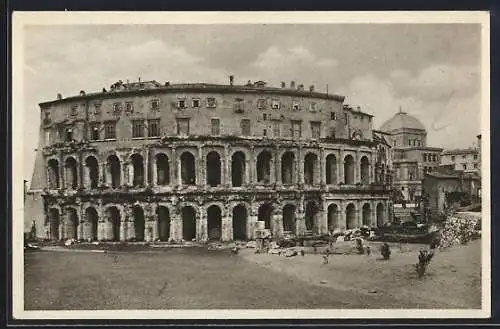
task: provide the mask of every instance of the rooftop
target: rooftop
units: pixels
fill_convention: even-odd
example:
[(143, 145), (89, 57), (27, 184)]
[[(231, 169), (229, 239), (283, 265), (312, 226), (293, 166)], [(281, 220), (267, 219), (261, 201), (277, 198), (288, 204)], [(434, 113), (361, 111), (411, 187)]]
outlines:
[(426, 130), (423, 124), (416, 118), (403, 111), (400, 108), (400, 111), (396, 113), (393, 117), (388, 120), (381, 125), (380, 130), (387, 132), (390, 132), (401, 129), (412, 129), (425, 131)]
[(478, 154), (479, 150), (476, 148), (468, 148), (464, 149), (455, 149), (447, 150), (443, 151), (442, 155), (453, 155), (472, 154)]
[[(267, 93), (272, 94), (305, 97), (327, 99), (343, 102), (346, 97), (327, 93), (316, 92), (312, 85), (308, 90), (304, 90), (303, 84), (296, 88), (276, 87), (268, 87), (264, 81), (259, 81), (252, 83), (250, 81), (243, 85), (235, 85), (231, 83), (229, 85), (205, 83), (190, 83), (172, 84), (169, 82), (162, 84), (154, 80), (149, 81), (127, 82), (120, 81), (111, 85), (109, 89), (103, 88), (101, 92), (95, 92), (87, 93), (83, 90), (77, 95), (65, 97), (58, 93), (56, 100), (41, 102), (40, 106), (73, 101), (80, 99), (93, 99), (103, 97), (111, 97), (118, 94), (122, 95), (142, 93), (155, 93), (183, 91), (188, 91), (206, 93), (214, 92), (215, 93)], [(361, 114), (370, 115), (362, 112), (356, 111)]]

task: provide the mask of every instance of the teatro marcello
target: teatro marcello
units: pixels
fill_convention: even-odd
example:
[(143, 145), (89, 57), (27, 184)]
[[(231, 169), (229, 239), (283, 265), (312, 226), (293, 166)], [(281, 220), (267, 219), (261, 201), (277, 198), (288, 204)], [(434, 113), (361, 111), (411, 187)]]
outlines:
[(265, 226), (277, 240), (285, 234), (306, 235), (325, 234), (330, 230), (344, 230), (363, 226), (378, 227), (391, 220), (392, 206), (390, 201), (392, 180), (391, 148), (383, 133), (372, 130), (373, 116), (344, 104), (344, 97), (315, 91), (314, 86), (306, 87), (294, 82), (271, 88), (262, 81), (236, 85), (232, 76), (227, 85), (197, 83), (183, 84), (159, 83), (155, 81), (118, 82), (96, 94), (82, 91), (76, 96), (64, 97), (58, 93), (56, 100), (40, 103), (41, 119), (40, 140), (30, 192), (40, 199), (40, 211), (29, 214), (28, 222), (36, 225), (37, 238), (54, 239), (77, 239), (107, 241), (226, 241), (255, 239), (256, 226)]

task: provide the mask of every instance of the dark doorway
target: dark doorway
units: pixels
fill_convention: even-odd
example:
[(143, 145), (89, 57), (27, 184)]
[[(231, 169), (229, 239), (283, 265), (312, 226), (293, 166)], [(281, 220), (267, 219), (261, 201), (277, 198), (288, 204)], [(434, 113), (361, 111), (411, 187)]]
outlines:
[(284, 206), (283, 211), (283, 230), (286, 232), (290, 232), (294, 234), (296, 233), (296, 227), (295, 216), (296, 208), (294, 205), (288, 204)]
[(78, 237), (78, 228), (79, 222), (78, 215), (76, 210), (72, 208), (68, 208), (68, 218), (67, 223), (68, 227), (66, 227), (66, 234), (65, 238), (68, 239), (77, 239)]
[(115, 207), (112, 207), (108, 208), (108, 213), (109, 219), (111, 223), (112, 229), (112, 235), (113, 236), (109, 237), (112, 241), (120, 241), (120, 231), (121, 221), (120, 214), (119, 210)]
[(158, 230), (159, 240), (162, 241), (168, 241), (170, 236), (170, 219), (169, 212), (168, 208), (163, 206), (159, 206), (156, 211), (157, 213), (157, 220)]
[(318, 211), (316, 203), (314, 201), (310, 201), (306, 203), (305, 214), (305, 220), (306, 230), (308, 231), (312, 231), (315, 229), (316, 225), (316, 216)]
[(264, 221), (265, 223), (265, 228), (268, 229), (272, 229), (272, 223), (273, 207), (269, 204), (264, 204), (259, 207), (258, 214), (258, 220), (260, 221)]
[(328, 208), (328, 227), (329, 231), (334, 231), (337, 229), (341, 229), (342, 227), (340, 220), (339, 207), (335, 204), (330, 204)]
[(138, 241), (144, 241), (145, 223), (144, 212), (142, 208), (139, 206), (135, 206), (133, 209), (134, 224), (135, 234), (135, 239)]
[(356, 228), (357, 224), (355, 223), (357, 222), (356, 217), (356, 213), (354, 204), (350, 203), (346, 208), (346, 228), (348, 229), (352, 229)]
[(54, 240), (59, 240), (59, 235), (60, 217), (58, 209), (52, 208), (49, 211), (49, 239)]
[(211, 240), (221, 240), (222, 236), (222, 222), (221, 211), (219, 207), (215, 205), (211, 205), (207, 210), (207, 221), (208, 239)]
[(88, 222), (89, 228), (88, 236), (85, 238), (89, 238), (94, 241), (97, 240), (98, 236), (98, 220), (99, 222), (98, 214), (95, 208), (91, 207), (90, 207), (86, 209), (86, 217)]
[(183, 239), (186, 241), (191, 241), (196, 238), (196, 212), (194, 208), (190, 206), (187, 206), (182, 209), (181, 213), (183, 224)]
[(385, 211), (384, 206), (382, 203), (379, 203), (376, 208), (376, 215), (377, 227), (381, 227), (384, 226), (384, 215)]
[(207, 184), (212, 187), (215, 187), (221, 184), (221, 162), (220, 157), (218, 153), (214, 151), (208, 153), (206, 158), (207, 174)]
[(247, 228), (246, 230), (247, 222), (247, 210), (245, 206), (240, 204), (234, 207), (232, 216), (233, 228), (233, 240), (247, 240)]
[(231, 168), (232, 182), (232, 186), (235, 187), (240, 187), (244, 184), (245, 180), (246, 163), (244, 162), (246, 161), (245, 156), (243, 152), (237, 152), (233, 154), (232, 159)]

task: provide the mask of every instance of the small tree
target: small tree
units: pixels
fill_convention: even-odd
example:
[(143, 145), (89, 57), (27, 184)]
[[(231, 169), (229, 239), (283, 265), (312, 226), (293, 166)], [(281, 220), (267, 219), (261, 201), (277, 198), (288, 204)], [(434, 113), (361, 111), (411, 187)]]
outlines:
[(356, 241), (356, 248), (358, 252), (358, 254), (364, 254), (363, 240), (361, 238), (357, 238)]
[(384, 260), (388, 260), (390, 257), (391, 253), (390, 246), (386, 243), (384, 243), (381, 248), (381, 253)]
[(425, 274), (427, 267), (432, 259), (434, 255), (434, 251), (420, 250), (418, 259), (418, 263), (414, 265), (416, 269), (418, 278), (421, 279)]

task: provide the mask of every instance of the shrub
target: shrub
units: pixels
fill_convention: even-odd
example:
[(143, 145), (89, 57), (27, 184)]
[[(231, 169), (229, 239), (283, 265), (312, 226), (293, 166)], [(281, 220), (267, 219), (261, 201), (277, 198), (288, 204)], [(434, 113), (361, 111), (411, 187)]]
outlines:
[(386, 243), (384, 243), (381, 248), (381, 253), (384, 260), (388, 260), (390, 257), (391, 253), (390, 246)]
[(363, 240), (359, 238), (357, 239), (356, 240), (356, 249), (358, 252), (358, 254), (364, 254)]
[(420, 250), (418, 258), (418, 263), (413, 266), (415, 266), (418, 278), (421, 279), (425, 274), (427, 267), (432, 259), (434, 255), (434, 251)]

